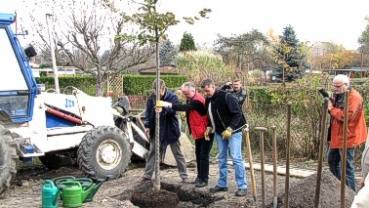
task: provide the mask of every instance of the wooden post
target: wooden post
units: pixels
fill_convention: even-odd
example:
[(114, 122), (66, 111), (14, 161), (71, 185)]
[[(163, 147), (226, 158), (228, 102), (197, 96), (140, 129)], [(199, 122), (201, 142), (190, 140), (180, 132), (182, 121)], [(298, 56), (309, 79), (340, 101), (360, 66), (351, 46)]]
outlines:
[(349, 92), (347, 89), (344, 94), (345, 98), (344, 99), (344, 114), (343, 133), (343, 145), (342, 149), (341, 168), (342, 166), (341, 173), (341, 208), (345, 208), (345, 196), (346, 180), (346, 176), (347, 156), (347, 141), (348, 121), (348, 110)]
[(244, 131), (245, 139), (245, 143), (248, 154), (250, 168), (250, 172), (252, 185), (253, 197), (254, 203), (254, 207), (257, 207), (257, 194), (256, 183), (254, 171), (253, 164), (253, 159), (252, 155), (250, 142), (249, 135), (249, 127), (247, 126), (248, 127), (243, 130)]
[(277, 143), (276, 130), (276, 126), (274, 125), (270, 128), (272, 128), (273, 144), (273, 197), (273, 207), (276, 208), (277, 206)]
[(287, 107), (287, 133), (286, 152), (286, 169), (285, 188), (285, 200), (284, 207), (287, 208), (289, 207), (289, 188), (290, 166), (290, 146), (291, 146), (290, 142), (291, 138), (290, 135), (291, 129), (290, 131), (291, 125), (291, 107), (292, 103), (290, 102), (288, 102)]
[(314, 202), (314, 207), (317, 208), (319, 207), (320, 189), (321, 177), (322, 171), (323, 153), (323, 149), (326, 132), (326, 121), (328, 106), (329, 99), (328, 98), (324, 98), (322, 109), (321, 129), (320, 130), (320, 140), (319, 153), (318, 166), (316, 182)]
[(267, 129), (264, 127), (256, 127), (255, 130), (260, 131), (260, 142), (261, 160), (261, 170), (262, 192), (262, 207), (265, 207), (266, 196), (265, 191), (265, 170), (264, 166), (265, 162), (264, 155), (264, 133)]

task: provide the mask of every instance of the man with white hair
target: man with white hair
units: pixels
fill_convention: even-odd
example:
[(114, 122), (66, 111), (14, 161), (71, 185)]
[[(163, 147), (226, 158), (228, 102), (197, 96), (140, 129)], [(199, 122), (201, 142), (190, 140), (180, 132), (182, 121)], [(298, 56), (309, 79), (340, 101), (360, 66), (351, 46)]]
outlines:
[(355, 168), (354, 164), (355, 148), (366, 140), (367, 134), (366, 124), (364, 116), (363, 98), (357, 91), (350, 86), (349, 78), (346, 75), (340, 74), (333, 79), (334, 94), (333, 95), (333, 102), (329, 100), (328, 109), (331, 116), (331, 131), (329, 132), (331, 135), (331, 139), (328, 154), (328, 162), (330, 170), (340, 181), (341, 177), (341, 159), (343, 144), (343, 134), (344, 112), (344, 92), (348, 90), (349, 91), (348, 104), (348, 118), (347, 141), (347, 154), (346, 163), (346, 185), (355, 191)]

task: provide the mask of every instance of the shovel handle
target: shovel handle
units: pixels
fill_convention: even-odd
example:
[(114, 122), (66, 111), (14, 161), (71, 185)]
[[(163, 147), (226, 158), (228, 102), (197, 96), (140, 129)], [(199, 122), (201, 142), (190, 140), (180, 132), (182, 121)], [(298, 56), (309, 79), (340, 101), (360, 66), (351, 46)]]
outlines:
[(255, 130), (260, 131), (266, 131), (268, 129), (264, 127), (255, 127)]
[(253, 159), (251, 149), (249, 135), (248, 127), (247, 129), (244, 129), (244, 131), (245, 143), (248, 154), (250, 169), (251, 179), (252, 183), (252, 187), (254, 203), (256, 204), (257, 202), (257, 194), (256, 183), (254, 171), (253, 164)]

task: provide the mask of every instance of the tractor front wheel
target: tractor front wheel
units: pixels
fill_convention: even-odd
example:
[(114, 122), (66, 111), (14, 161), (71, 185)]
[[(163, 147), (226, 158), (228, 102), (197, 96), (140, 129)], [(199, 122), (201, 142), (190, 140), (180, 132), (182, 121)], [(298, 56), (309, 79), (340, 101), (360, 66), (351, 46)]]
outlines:
[(121, 130), (115, 127), (101, 126), (89, 131), (83, 138), (78, 149), (77, 156), (77, 161), (79, 166), (83, 172), (93, 179), (106, 178), (108, 175), (114, 178), (119, 178), (124, 172), (128, 166), (131, 156), (131, 150), (128, 138), (126, 136)]
[(14, 140), (12, 134), (9, 130), (5, 128), (3, 124), (0, 121), (0, 195), (1, 195), (9, 188), (12, 181), (14, 179), (17, 172), (18, 155), (17, 154), (18, 145)]

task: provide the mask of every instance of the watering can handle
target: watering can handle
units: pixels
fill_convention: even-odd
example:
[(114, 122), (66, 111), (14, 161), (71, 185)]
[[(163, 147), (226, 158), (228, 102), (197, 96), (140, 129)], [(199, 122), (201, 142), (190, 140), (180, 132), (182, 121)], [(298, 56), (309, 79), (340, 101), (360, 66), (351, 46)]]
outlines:
[(47, 179), (43, 181), (43, 185), (50, 185), (53, 189), (55, 187), (54, 182), (51, 180)]
[(81, 183), (77, 181), (64, 181), (59, 184), (61, 185), (79, 185), (77, 186), (81, 187)]
[(58, 186), (61, 182), (66, 181), (74, 180), (76, 178), (73, 176), (61, 176), (59, 177), (54, 178), (51, 180), (55, 183), (54, 184)]

